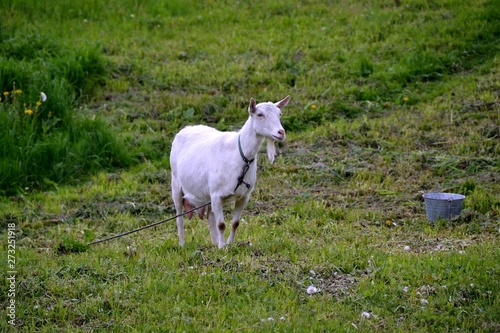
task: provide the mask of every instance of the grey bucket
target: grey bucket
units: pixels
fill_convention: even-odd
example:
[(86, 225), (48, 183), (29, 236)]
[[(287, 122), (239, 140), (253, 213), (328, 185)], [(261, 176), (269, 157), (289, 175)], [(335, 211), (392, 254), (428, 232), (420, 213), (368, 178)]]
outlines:
[(450, 219), (456, 216), (460, 215), (465, 197), (464, 195), (449, 193), (427, 193), (423, 195), (425, 203), (426, 208), (426, 212), (428, 220), (432, 222), (441, 219)]

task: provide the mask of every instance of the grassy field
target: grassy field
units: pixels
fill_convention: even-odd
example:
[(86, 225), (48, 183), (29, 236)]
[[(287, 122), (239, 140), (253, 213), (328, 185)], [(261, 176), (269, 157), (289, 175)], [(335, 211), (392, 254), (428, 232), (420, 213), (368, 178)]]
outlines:
[[(500, 0), (303, 1), (164, 1), (72, 0), (48, 1), (14, 0), (0, 4), (0, 88), (2, 92), (0, 128), (12, 134), (3, 137), (1, 154), (19, 160), (15, 177), (10, 163), (0, 162), (0, 213), (5, 293), (0, 293), (0, 305), (7, 311), (0, 323), (1, 332), (496, 332), (500, 330)], [(202, 123), (224, 130), (236, 130), (246, 121), (248, 100), (276, 101), (290, 94), (292, 101), (282, 112), (287, 138), (274, 165), (260, 156), (257, 186), (238, 230), (237, 243), (222, 250), (212, 247), (206, 222), (195, 219), (186, 223), (186, 246), (180, 249), (174, 221), (98, 245), (85, 244), (173, 216), (168, 157), (173, 136), (185, 125)], [(422, 194), (433, 190), (466, 194), (462, 215), (450, 221), (427, 222)], [(12, 99), (21, 84), (26, 103), (35, 103), (43, 90), (48, 97), (36, 118), (26, 110), (31, 106)], [(46, 157), (52, 146), (65, 153), (57, 164)]]

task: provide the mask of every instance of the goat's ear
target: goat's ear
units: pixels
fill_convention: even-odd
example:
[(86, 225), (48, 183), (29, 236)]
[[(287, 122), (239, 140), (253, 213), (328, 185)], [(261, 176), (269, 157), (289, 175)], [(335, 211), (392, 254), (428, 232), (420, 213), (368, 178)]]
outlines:
[(249, 106), (248, 111), (248, 112), (252, 114), (256, 112), (256, 103), (253, 97), (252, 99), (251, 97)]
[(284, 107), (288, 104), (290, 100), (290, 96), (289, 95), (280, 101), (275, 103), (275, 106), (280, 109), (283, 107)]
[(273, 163), (276, 155), (276, 151), (275, 144), (274, 140), (268, 139), (267, 140), (267, 155), (270, 162)]

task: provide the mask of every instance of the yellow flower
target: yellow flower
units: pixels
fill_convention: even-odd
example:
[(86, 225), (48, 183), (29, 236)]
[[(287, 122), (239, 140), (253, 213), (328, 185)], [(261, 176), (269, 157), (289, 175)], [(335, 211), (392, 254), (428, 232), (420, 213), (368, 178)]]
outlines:
[(30, 109), (26, 109), (25, 112), (25, 114), (32, 115), (33, 113), (34, 112)]
[(37, 101), (36, 103), (37, 107), (41, 106), (42, 104), (42, 102), (41, 101)]
[(311, 107), (312, 109), (316, 109), (317, 106), (314, 104), (312, 104)]
[(21, 94), (22, 92), (22, 90), (21, 89), (17, 89), (13, 92), (16, 94)]
[(0, 101), (1, 103), (2, 99), (0, 96)]
[(8, 96), (9, 94), (9, 92), (8, 91), (4, 91), (3, 94), (4, 96)]
[(410, 100), (409, 99), (408, 97), (404, 97), (403, 100), (404, 101), (406, 102)]

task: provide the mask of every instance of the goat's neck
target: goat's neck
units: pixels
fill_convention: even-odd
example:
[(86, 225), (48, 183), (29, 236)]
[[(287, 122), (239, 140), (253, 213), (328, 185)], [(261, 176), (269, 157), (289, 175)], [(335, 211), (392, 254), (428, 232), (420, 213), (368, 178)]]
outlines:
[(251, 119), (249, 119), (242, 128), (239, 133), (242, 150), (244, 154), (247, 159), (251, 160), (255, 158), (258, 152), (264, 141), (265, 137), (256, 134), (255, 130), (253, 128), (251, 123)]

